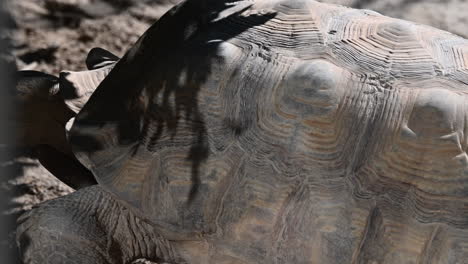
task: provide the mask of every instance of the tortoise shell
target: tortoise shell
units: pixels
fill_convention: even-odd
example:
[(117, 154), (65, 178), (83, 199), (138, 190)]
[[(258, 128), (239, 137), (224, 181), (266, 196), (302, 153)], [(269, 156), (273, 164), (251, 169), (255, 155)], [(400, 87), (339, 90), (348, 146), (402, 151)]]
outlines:
[(452, 34), (426, 26), (386, 17), (368, 10), (357, 10), (305, 0), (237, 2), (214, 1), (207, 4), (189, 0), (177, 6), (151, 27), (117, 64), (99, 86), (77, 117), (71, 131), (70, 141), (79, 160), (92, 171), (101, 185), (170, 240), (201, 241), (189, 250), (219, 263), (299, 263), (457, 263), (468, 258), (468, 114), (468, 41)]

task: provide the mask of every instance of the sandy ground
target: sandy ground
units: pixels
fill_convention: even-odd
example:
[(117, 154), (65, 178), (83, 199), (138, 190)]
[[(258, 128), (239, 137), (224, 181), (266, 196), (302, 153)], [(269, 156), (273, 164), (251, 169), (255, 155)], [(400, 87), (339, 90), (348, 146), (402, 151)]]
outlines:
[[(103, 47), (120, 56), (132, 45), (144, 31), (178, 0), (30, 0), (10, 0), (8, 4), (10, 32), (2, 32), (2, 37), (7, 37), (11, 42), (12, 55), (7, 58), (19, 69), (36, 70), (56, 74), (61, 70), (85, 70), (84, 60), (88, 51), (94, 47)], [(31, 150), (24, 149), (9, 151), (3, 145), (0, 149), (0, 167), (2, 171), (0, 182), (0, 190), (9, 196), (7, 207), (2, 213), (10, 223), (14, 223), (16, 216), (42, 202), (74, 191), (56, 179), (36, 161)], [(468, 38), (468, 17), (465, 12), (468, 8), (468, 0), (360, 0), (323, 0), (322, 2), (335, 3), (357, 8), (371, 9), (383, 14), (433, 26)], [(14, 256), (17, 252), (14, 241), (14, 228), (10, 229), (8, 237), (0, 239), (0, 247), (7, 248)]]

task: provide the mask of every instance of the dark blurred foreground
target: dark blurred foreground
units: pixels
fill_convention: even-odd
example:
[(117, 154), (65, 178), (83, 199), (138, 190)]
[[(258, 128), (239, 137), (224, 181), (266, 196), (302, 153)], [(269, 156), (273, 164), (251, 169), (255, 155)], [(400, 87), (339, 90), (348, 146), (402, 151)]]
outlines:
[[(6, 117), (10, 117), (16, 112), (11, 107), (9, 100), (7, 100), (9, 94), (14, 85), (13, 74), (16, 71), (14, 62), (11, 56), (10, 44), (6, 32), (7, 29), (12, 28), (12, 22), (5, 9), (4, 0), (0, 0), (0, 120), (5, 120)], [(10, 199), (9, 194), (6, 190), (4, 183), (4, 180), (0, 180), (0, 250), (0, 263), (14, 263), (16, 250), (8, 245), (4, 245), (8, 242), (3, 239), (11, 235), (10, 230), (14, 229), (15, 225), (15, 219), (5, 214), (6, 208)], [(0, 177), (4, 178), (8, 178), (11, 172), (8, 166), (4, 166), (3, 162), (8, 159), (8, 154), (5, 150), (5, 146), (0, 144), (0, 173)], [(0, 129), (0, 138), (6, 138), (13, 141), (14, 131), (8, 131), (3, 125)]]

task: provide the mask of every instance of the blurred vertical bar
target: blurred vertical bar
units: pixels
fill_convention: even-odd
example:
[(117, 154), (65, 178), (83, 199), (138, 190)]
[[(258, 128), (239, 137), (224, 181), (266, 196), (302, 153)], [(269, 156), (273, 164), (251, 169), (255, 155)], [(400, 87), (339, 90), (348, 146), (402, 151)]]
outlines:
[(17, 252), (14, 245), (12, 245), (11, 234), (11, 230), (15, 230), (15, 221), (6, 214), (7, 207), (11, 199), (11, 192), (7, 191), (5, 183), (10, 177), (11, 171), (4, 163), (8, 158), (8, 152), (4, 143), (14, 141), (15, 131), (10, 131), (6, 126), (5, 120), (11, 119), (16, 112), (10, 99), (14, 89), (15, 82), (14, 78), (16, 66), (12, 58), (10, 33), (14, 26), (14, 23), (10, 16), (6, 5), (8, 0), (0, 0), (0, 136), (1, 140), (0, 145), (0, 211), (0, 263), (17, 263)]

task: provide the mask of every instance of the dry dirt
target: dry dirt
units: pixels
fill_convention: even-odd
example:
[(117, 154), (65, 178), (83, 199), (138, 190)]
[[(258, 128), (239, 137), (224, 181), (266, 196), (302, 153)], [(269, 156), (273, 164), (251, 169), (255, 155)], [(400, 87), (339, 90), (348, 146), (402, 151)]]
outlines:
[[(107, 49), (120, 56), (130, 47), (144, 31), (178, 0), (11, 0), (6, 4), (10, 16), (9, 23), (11, 30), (2, 36), (11, 39), (12, 56), (7, 56), (18, 69), (36, 70), (56, 74), (61, 70), (85, 70), (84, 60), (87, 53), (92, 47), (101, 47)], [(0, 166), (4, 173), (0, 177), (0, 191), (7, 193), (10, 197), (7, 209), (2, 213), (8, 221), (14, 222), (18, 215), (39, 203), (74, 191), (57, 180), (38, 163), (31, 150), (7, 149), (4, 145), (0, 150), (5, 155), (1, 155)], [(352, 7), (370, 9), (387, 15), (433, 26), (468, 38), (468, 17), (465, 12), (468, 8), (468, 0), (335, 0), (325, 0), (321, 2), (337, 3)], [(14, 239), (14, 229), (11, 229), (7, 238), (0, 239), (0, 247), (8, 248), (12, 254), (16, 254)]]

